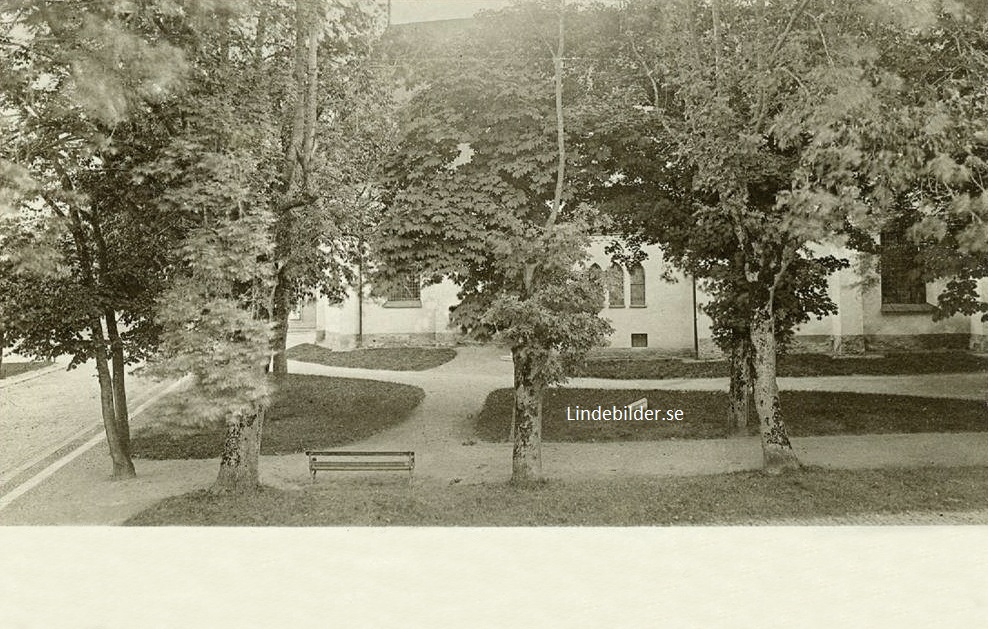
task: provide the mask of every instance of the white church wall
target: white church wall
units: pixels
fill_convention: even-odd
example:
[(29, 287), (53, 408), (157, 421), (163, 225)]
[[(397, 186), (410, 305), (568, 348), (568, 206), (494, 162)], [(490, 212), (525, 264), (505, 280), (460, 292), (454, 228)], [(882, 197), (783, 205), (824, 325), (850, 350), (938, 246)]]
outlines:
[[(633, 348), (633, 335), (646, 335), (636, 337), (639, 342), (645, 341), (648, 349), (674, 354), (690, 354), (694, 351), (693, 334), (693, 297), (691, 280), (678, 272), (673, 272), (663, 263), (661, 250), (656, 247), (646, 247), (648, 257), (641, 263), (645, 274), (645, 306), (632, 306), (630, 298), (630, 277), (626, 269), (624, 275), (624, 306), (614, 308), (609, 302), (601, 313), (602, 317), (609, 320), (614, 330), (610, 338), (610, 348)], [(590, 246), (590, 260), (606, 272), (613, 262), (605, 249), (610, 240), (606, 238), (597, 238)], [(665, 280), (662, 273), (670, 271), (672, 281)]]
[[(838, 248), (817, 247), (816, 255), (831, 253), (852, 259), (851, 267), (834, 273), (828, 280), (828, 291), (838, 307), (838, 313), (818, 320), (814, 318), (797, 328), (792, 352), (856, 353), (871, 351), (970, 347), (988, 352), (988, 327), (978, 315), (953, 317), (934, 323), (929, 307), (906, 311), (883, 308), (877, 275), (849, 252)], [(645, 306), (631, 306), (630, 275), (624, 270), (624, 307), (605, 307), (601, 314), (614, 328), (609, 345), (614, 351), (692, 356), (697, 352), (702, 359), (721, 356), (711, 337), (711, 322), (701, 307), (710, 299), (698, 288), (695, 299), (700, 308), (694, 309), (693, 280), (665, 264), (659, 248), (648, 246), (642, 266), (645, 274)], [(353, 291), (342, 303), (330, 304), (323, 298), (302, 310), (303, 316), (294, 326), (298, 330), (315, 327), (315, 339), (329, 347), (341, 349), (365, 346), (453, 344), (462, 338), (449, 323), (449, 308), (457, 303), (457, 287), (449, 281), (422, 289), (420, 304), (394, 304), (366, 293), (361, 307)], [(590, 247), (590, 261), (605, 271), (613, 264), (605, 249), (611, 239), (603, 237), (595, 239)], [(946, 284), (942, 282), (927, 285), (928, 301), (933, 302)], [(988, 280), (981, 280), (981, 294), (988, 294)]]

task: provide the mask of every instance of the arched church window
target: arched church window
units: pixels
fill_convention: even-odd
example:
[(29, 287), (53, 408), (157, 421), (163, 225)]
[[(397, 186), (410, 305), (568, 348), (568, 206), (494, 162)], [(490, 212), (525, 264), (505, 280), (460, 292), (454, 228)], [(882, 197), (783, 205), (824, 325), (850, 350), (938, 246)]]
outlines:
[(621, 308), (625, 306), (624, 279), (624, 269), (619, 265), (614, 262), (608, 270), (605, 279), (609, 305), (612, 308)]
[(630, 279), (630, 307), (646, 307), (645, 273), (641, 264), (636, 264), (629, 269)]

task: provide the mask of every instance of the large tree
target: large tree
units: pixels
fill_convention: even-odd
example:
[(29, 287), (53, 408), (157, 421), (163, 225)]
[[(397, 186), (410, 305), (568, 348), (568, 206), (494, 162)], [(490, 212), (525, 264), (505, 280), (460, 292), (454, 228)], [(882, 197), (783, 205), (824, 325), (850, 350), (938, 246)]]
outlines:
[(149, 196), (147, 188), (134, 190), (123, 173), (134, 160), (144, 160), (162, 140), (146, 126), (146, 114), (167, 100), (177, 89), (184, 65), (180, 51), (157, 36), (154, 21), (169, 10), (152, 1), (139, 7), (110, 2), (49, 2), (26, 0), (6, 4), (0, 15), (0, 109), (3, 113), (0, 153), (0, 196), (8, 205), (4, 228), (6, 287), (2, 316), (8, 339), (23, 353), (49, 358), (64, 354), (72, 355), (72, 367), (94, 358), (101, 392), (103, 419), (116, 479), (135, 475), (129, 451), (129, 428), (124, 366), (144, 357), (154, 344), (155, 331), (150, 311), (166, 265), (170, 229), (147, 225), (143, 218)]
[(673, 222), (661, 217), (651, 234), (694, 274), (714, 281), (714, 311), (747, 321), (734, 332), (741, 343), (749, 341), (753, 353), (754, 393), (766, 470), (773, 472), (798, 467), (782, 417), (776, 378), (779, 333), (804, 319), (807, 313), (824, 314), (833, 307), (819, 290), (827, 274), (842, 263), (814, 256), (811, 245), (843, 243), (839, 236), (853, 229), (868, 230), (893, 211), (894, 199), (907, 188), (910, 167), (897, 161), (897, 149), (881, 142), (891, 131), (890, 109), (898, 100), (901, 78), (880, 63), (880, 48), (873, 38), (915, 26), (926, 13), (892, 11), (887, 3), (810, 0), (745, 2), (729, 0), (688, 0), (661, 2), (632, 2), (610, 14), (617, 31), (610, 52), (612, 73), (600, 73), (602, 103), (615, 119), (601, 126), (622, 138), (609, 161), (611, 185), (640, 200), (657, 191), (660, 202), (645, 202), (660, 212), (682, 213)]
[[(163, 375), (193, 374), (191, 389), (170, 415), (175, 422), (196, 424), (226, 422), (227, 436), (215, 490), (249, 491), (259, 485), (258, 457), (269, 388), (278, 384), (267, 376), (273, 349), (275, 373), (283, 372), (285, 337), (289, 308), (316, 288), (335, 294), (346, 280), (345, 241), (350, 233), (348, 211), (359, 196), (352, 175), (353, 162), (366, 157), (347, 150), (353, 94), (365, 92), (371, 75), (354, 71), (354, 59), (367, 51), (355, 42), (356, 33), (366, 39), (372, 21), (353, 3), (266, 0), (248, 5), (233, 5), (194, 26), (196, 34), (185, 51), (194, 70), (176, 132), (166, 152), (143, 174), (166, 181), (166, 190), (158, 199), (162, 212), (184, 207), (196, 207), (196, 220), (185, 241), (175, 283), (161, 302), (158, 322), (164, 327), (162, 352), (153, 369)], [(353, 132), (354, 146), (364, 148), (369, 140)]]
[(389, 204), (379, 229), (375, 251), (382, 264), (378, 280), (387, 282), (409, 273), (431, 284), (447, 277), (461, 286), (460, 303), (453, 311), (453, 320), (476, 337), (501, 339), (511, 347), (515, 389), (512, 478), (516, 483), (542, 479), (541, 407), (544, 388), (563, 379), (565, 367), (602, 341), (609, 328), (597, 315), (603, 306), (600, 285), (583, 269), (593, 216), (566, 177), (566, 169), (579, 158), (566, 148), (566, 105), (578, 78), (565, 72), (566, 38), (571, 21), (559, 3), (522, 5), (511, 11), (485, 16), (462, 32), (448, 34), (441, 46), (416, 57), (409, 87), (412, 95), (404, 113), (402, 133), (391, 171)]
[(270, 99), (281, 107), (271, 112), (283, 120), (282, 142), (283, 160), (274, 189), (276, 287), (273, 318), (275, 325), (273, 372), (287, 373), (286, 342), (289, 315), (293, 307), (319, 293), (332, 299), (339, 298), (353, 280), (352, 265), (358, 254), (365, 205), (374, 198), (372, 184), (381, 154), (391, 134), (388, 84), (375, 67), (375, 48), (382, 25), (382, 15), (375, 5), (340, 1), (302, 0), (295, 2), (290, 83), (281, 88), (284, 93)]
[(177, 3), (52, 2), (23, 0), (3, 12), (3, 103), (7, 135), (0, 172), (5, 206), (16, 200), (20, 213), (5, 243), (37, 244), (29, 232), (46, 234), (62, 248), (64, 261), (41, 274), (12, 258), (3, 267), (19, 272), (4, 299), (5, 337), (16, 336), (20, 348), (42, 356), (70, 352), (78, 362), (95, 356), (104, 400), (104, 415), (116, 475), (131, 475), (123, 365), (145, 357), (164, 329), (163, 352), (153, 370), (161, 376), (195, 375), (185, 421), (229, 420), (231, 435), (218, 486), (256, 485), (256, 462), (267, 382), (263, 374), (274, 350), (274, 371), (283, 371), (285, 334), (290, 306), (316, 289), (335, 295), (347, 279), (346, 246), (353, 206), (361, 199), (355, 171), (368, 171), (374, 138), (386, 125), (380, 116), (361, 116), (356, 96), (366, 98), (375, 77), (362, 61), (367, 55), (377, 15), (359, 2), (307, 0), (258, 0), (253, 2)]

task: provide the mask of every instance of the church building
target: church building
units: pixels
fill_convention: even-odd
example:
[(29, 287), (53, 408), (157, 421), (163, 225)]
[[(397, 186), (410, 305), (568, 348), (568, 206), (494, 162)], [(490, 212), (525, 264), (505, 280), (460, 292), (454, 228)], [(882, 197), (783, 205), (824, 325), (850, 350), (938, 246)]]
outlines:
[[(907, 259), (887, 253), (881, 256), (880, 269), (861, 270), (866, 266), (853, 251), (829, 251), (850, 260), (851, 266), (829, 276), (828, 293), (838, 308), (837, 314), (809, 321), (797, 329), (793, 351), (851, 354), (913, 350), (962, 349), (988, 351), (988, 326), (977, 316), (958, 315), (939, 321), (933, 321), (933, 304), (946, 282), (924, 283), (909, 266)], [(711, 358), (720, 354), (711, 338), (710, 321), (701, 308), (708, 298), (695, 281), (665, 264), (659, 247), (647, 247), (647, 259), (631, 268), (614, 263), (604, 249), (610, 239), (601, 237), (590, 246), (591, 263), (600, 269), (606, 289), (605, 308), (601, 314), (615, 328), (609, 340), (610, 347), (675, 356)], [(450, 322), (450, 308), (458, 303), (456, 286), (449, 282), (423, 287), (417, 277), (409, 276), (407, 282), (384, 297), (372, 297), (368, 286), (360, 296), (353, 289), (344, 301), (332, 304), (322, 297), (313, 300), (293, 314), (292, 331), (312, 333), (312, 341), (333, 349), (406, 345), (451, 345), (464, 338)], [(979, 287), (982, 298), (988, 297), (988, 279), (982, 279)]]

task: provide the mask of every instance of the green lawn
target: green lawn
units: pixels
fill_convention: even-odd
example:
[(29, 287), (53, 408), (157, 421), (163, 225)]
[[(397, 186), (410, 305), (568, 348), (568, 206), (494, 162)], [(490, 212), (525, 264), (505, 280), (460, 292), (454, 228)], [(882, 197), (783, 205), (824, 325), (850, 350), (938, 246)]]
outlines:
[[(407, 385), (367, 380), (290, 374), (278, 385), (263, 428), (262, 454), (281, 454), (302, 452), (308, 449), (333, 447), (355, 442), (401, 423), (422, 400), (425, 394), (420, 388)], [(133, 455), (138, 458), (159, 459), (195, 459), (220, 457), (224, 433), (223, 427), (195, 429), (162, 425), (138, 431), (132, 441)]]
[(409, 347), (360, 349), (349, 351), (335, 351), (313, 344), (300, 344), (287, 349), (287, 357), (292, 360), (307, 362), (330, 366), (367, 369), (376, 369), (398, 371), (420, 371), (430, 369), (451, 361), (456, 355), (455, 349), (447, 348), (427, 348)]
[(19, 362), (9, 362), (5, 360), (0, 367), (0, 379), (16, 376), (25, 373), (47, 367), (54, 363), (41, 361)]
[(862, 514), (892, 514), (907, 511), (940, 512), (988, 508), (988, 468), (907, 468), (868, 470), (836, 470), (810, 469), (775, 477), (753, 472), (691, 477), (639, 477), (552, 482), (524, 488), (501, 484), (467, 485), (417, 481), (411, 490), (402, 482), (371, 484), (355, 481), (344, 483), (318, 483), (300, 492), (266, 488), (254, 497), (216, 496), (200, 491), (164, 500), (130, 519), (128, 525), (251, 526), (654, 526), (690, 524), (724, 524)]
[[(778, 375), (788, 377), (859, 375), (899, 375), (941, 373), (954, 373), (988, 371), (988, 358), (961, 351), (905, 353), (874, 357), (849, 356), (836, 358), (823, 354), (793, 354), (779, 358)], [(656, 379), (725, 377), (729, 375), (728, 362), (723, 360), (693, 361), (671, 358), (632, 358), (590, 357), (586, 366), (571, 375), (582, 377), (595, 377), (613, 379)]]
[[(686, 391), (576, 389), (559, 388), (546, 392), (543, 408), (543, 436), (546, 441), (576, 442), (630, 441), (657, 440), (675, 438), (718, 438), (728, 436), (726, 428), (728, 396), (722, 392)], [(783, 391), (781, 397), (784, 419), (792, 436), (975, 431), (988, 431), (988, 415), (983, 402), (963, 400), (855, 393)], [(575, 416), (575, 408), (620, 407), (644, 397), (648, 398), (650, 409), (682, 410), (683, 421), (567, 421), (567, 406), (571, 416)], [(509, 437), (513, 400), (513, 389), (498, 389), (489, 395), (477, 419), (476, 431), (479, 438), (486, 441), (506, 441)], [(749, 421), (751, 434), (757, 434), (757, 420)]]

